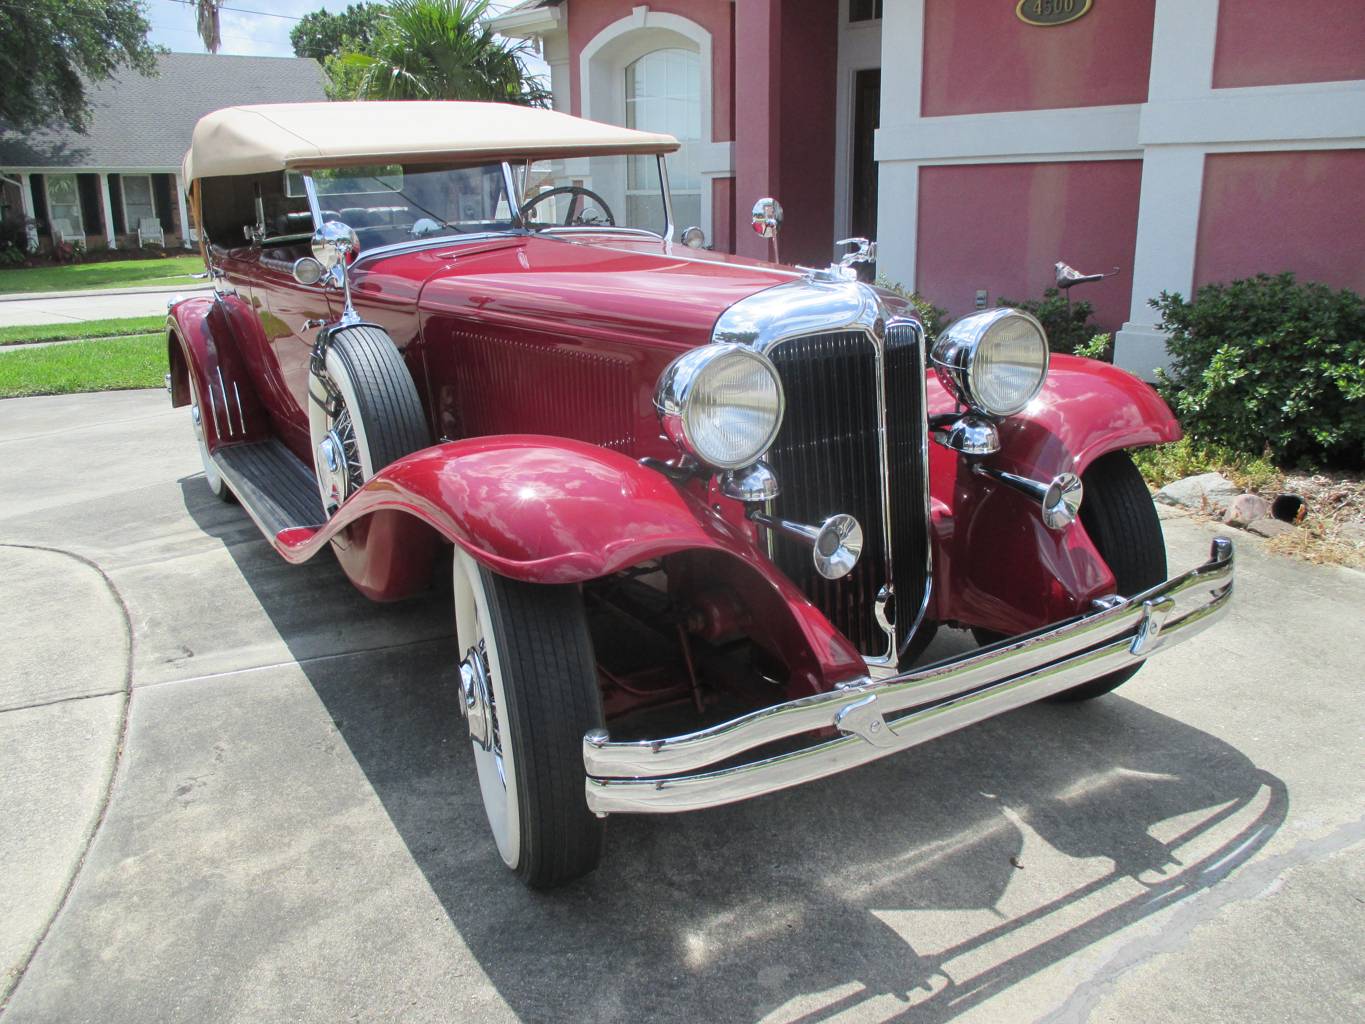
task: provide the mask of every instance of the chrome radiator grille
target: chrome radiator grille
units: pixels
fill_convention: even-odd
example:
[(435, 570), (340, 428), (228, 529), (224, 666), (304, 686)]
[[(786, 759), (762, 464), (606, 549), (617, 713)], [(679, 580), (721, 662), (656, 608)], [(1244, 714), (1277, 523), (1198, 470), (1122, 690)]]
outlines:
[(883, 481), (877, 346), (872, 337), (861, 331), (818, 334), (781, 342), (768, 353), (780, 373), (786, 397), (786, 412), (782, 428), (767, 457), (778, 476), (782, 489), (771, 510), (780, 517), (813, 524), (840, 512), (855, 515), (864, 530), (864, 553), (853, 573), (840, 580), (828, 581), (814, 571), (808, 549), (777, 537), (772, 544), (775, 561), (865, 656), (885, 655), (889, 641), (875, 617), (876, 599), (884, 585), (894, 584), (898, 647), (903, 644), (919, 610), (926, 586), (927, 517), (924, 462), (923, 357), (916, 326), (895, 324), (888, 330), (881, 371), (885, 375), (887, 474)]

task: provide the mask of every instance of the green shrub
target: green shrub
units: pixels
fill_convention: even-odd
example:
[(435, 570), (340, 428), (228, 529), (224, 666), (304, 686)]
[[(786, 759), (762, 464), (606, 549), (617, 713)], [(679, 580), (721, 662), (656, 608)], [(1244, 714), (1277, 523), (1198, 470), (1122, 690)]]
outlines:
[(1095, 337), (1097, 330), (1089, 321), (1094, 307), (1088, 302), (1082, 300), (1069, 303), (1056, 287), (1046, 289), (1042, 300), (1017, 300), (1001, 297), (998, 304), (1023, 310), (1035, 316), (1046, 331), (1051, 351), (1072, 354)]
[(1077, 346), (1074, 355), (1108, 362), (1112, 362), (1113, 355), (1112, 334), (1108, 333), (1100, 333), (1094, 335), (1089, 341)]
[(1164, 293), (1151, 304), (1160, 311), (1172, 361), (1170, 373), (1159, 373), (1158, 388), (1192, 439), (1248, 453), (1267, 452), (1278, 464), (1323, 463), (1348, 467), (1365, 466), (1365, 302), (1356, 294), (1315, 283), (1299, 284), (1290, 273), (1204, 286), (1189, 303), (1178, 294)]
[(1159, 488), (1178, 479), (1210, 472), (1220, 472), (1245, 489), (1253, 491), (1265, 490), (1279, 483), (1280, 475), (1275, 466), (1263, 456), (1250, 456), (1216, 444), (1195, 442), (1188, 436), (1176, 442), (1130, 451), (1135, 463), (1149, 485)]
[(876, 285), (900, 296), (912, 304), (925, 329), (926, 343), (932, 343), (946, 324), (948, 313), (946, 309), (936, 307), (927, 299), (915, 292), (906, 290), (900, 283), (894, 282), (883, 276), (877, 278)]

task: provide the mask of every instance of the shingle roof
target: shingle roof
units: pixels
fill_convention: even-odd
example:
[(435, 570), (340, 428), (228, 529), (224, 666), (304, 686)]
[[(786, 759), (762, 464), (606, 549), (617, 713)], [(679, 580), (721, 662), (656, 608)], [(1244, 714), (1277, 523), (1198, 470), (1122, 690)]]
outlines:
[(325, 100), (322, 67), (313, 59), (170, 53), (158, 57), (159, 75), (147, 78), (130, 71), (88, 89), (92, 112), (89, 132), (85, 136), (64, 127), (21, 134), (0, 126), (0, 168), (87, 168), (117, 170), (121, 168), (178, 168), (190, 142), (195, 122), (211, 111), (232, 105)]

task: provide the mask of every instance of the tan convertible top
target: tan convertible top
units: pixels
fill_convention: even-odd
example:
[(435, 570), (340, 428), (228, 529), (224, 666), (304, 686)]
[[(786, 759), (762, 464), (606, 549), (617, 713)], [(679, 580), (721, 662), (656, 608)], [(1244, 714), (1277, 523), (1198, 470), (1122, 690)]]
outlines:
[(675, 151), (680, 143), (670, 135), (642, 132), (578, 118), (561, 112), (500, 103), (441, 101), (376, 101), (268, 104), (231, 107), (208, 114), (197, 122), (183, 168), (186, 183), (198, 178), (380, 162), (462, 161), (588, 156), (610, 154), (660, 154)]

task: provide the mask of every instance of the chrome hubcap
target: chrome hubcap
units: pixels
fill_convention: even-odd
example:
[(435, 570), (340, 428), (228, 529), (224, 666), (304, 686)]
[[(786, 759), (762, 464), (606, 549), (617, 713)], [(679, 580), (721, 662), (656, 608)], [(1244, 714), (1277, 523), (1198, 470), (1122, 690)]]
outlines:
[(342, 503), (348, 495), (350, 488), (350, 474), (343, 441), (337, 431), (333, 428), (318, 445), (318, 464), (325, 501), (329, 511)]
[(478, 648), (470, 648), (460, 665), (460, 684), (461, 692), (460, 711), (466, 722), (472, 741), (485, 751), (493, 750), (494, 734), (490, 681), (484, 652)]

